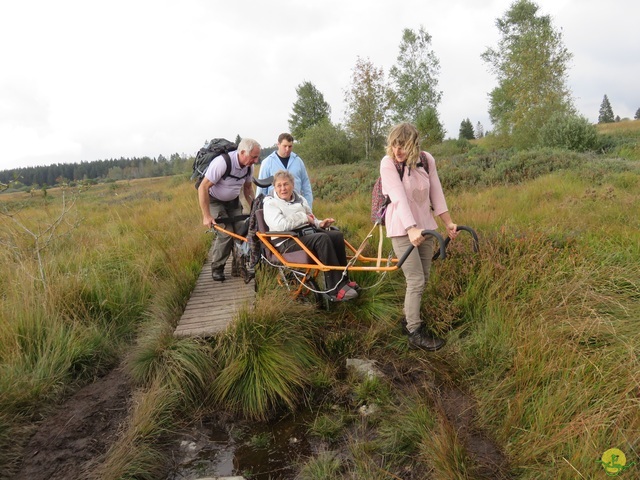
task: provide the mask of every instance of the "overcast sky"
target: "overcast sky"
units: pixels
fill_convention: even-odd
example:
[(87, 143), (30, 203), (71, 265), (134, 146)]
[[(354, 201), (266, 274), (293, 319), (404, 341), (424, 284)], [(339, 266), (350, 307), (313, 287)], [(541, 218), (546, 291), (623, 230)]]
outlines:
[[(344, 123), (344, 97), (358, 56), (385, 70), (395, 64), (404, 27), (417, 31), (421, 25), (432, 35), (432, 47), (441, 64), (438, 89), (444, 93), (438, 111), (449, 137), (457, 137), (461, 121), (467, 118), (489, 130), (488, 93), (498, 84), (479, 55), (489, 47), (496, 47), (499, 37), (495, 22), (514, 3), (510, 0), (406, 0), (398, 2), (367, 0), (224, 0), (108, 0), (0, 0), (0, 169), (114, 158), (196, 153), (206, 139), (217, 137), (253, 137), (266, 147), (275, 144), (278, 134), (289, 130), (288, 121), (296, 95), (296, 87), (306, 80), (312, 82), (331, 106), (333, 123)], [(564, 44), (574, 56), (569, 71), (569, 85), (579, 112), (595, 123), (605, 93), (616, 115), (632, 118), (640, 105), (640, 3), (636, 0), (537, 0), (542, 14), (551, 14), (554, 26), (562, 31)]]

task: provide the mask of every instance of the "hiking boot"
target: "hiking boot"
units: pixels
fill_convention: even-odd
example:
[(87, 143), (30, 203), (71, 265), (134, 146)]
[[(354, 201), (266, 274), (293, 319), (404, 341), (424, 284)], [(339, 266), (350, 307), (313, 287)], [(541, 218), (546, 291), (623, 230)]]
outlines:
[(225, 279), (224, 271), (224, 267), (214, 268), (212, 266), (212, 277), (214, 281), (224, 281)]
[(406, 316), (402, 316), (400, 320), (401, 325), (402, 333), (406, 335), (409, 335), (409, 332), (407, 328), (407, 323)]
[(408, 334), (408, 340), (409, 348), (413, 349), (418, 348), (429, 351), (437, 351), (445, 345), (445, 340), (438, 337), (433, 336), (424, 332), (424, 331), (421, 327), (415, 331)]

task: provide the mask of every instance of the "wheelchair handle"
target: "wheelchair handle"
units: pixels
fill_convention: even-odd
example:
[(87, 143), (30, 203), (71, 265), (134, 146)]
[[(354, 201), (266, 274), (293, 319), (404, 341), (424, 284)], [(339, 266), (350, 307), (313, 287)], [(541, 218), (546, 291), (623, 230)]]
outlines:
[[(469, 233), (472, 237), (473, 242), (472, 243), (474, 253), (479, 253), (479, 242), (478, 237), (475, 231), (470, 227), (458, 225), (455, 231), (465, 231)], [(433, 261), (439, 258), (443, 250), (441, 247), (440, 252), (436, 252), (432, 258)], [(451, 239), (448, 236), (444, 241), (444, 249), (445, 251)], [(446, 257), (442, 256), (443, 260)]]
[(253, 183), (257, 186), (262, 188), (266, 188), (272, 185), (273, 181), (273, 176), (272, 176), (262, 179), (258, 179), (254, 177), (252, 179)]
[[(440, 256), (444, 259), (446, 256), (446, 251), (445, 242), (443, 238), (437, 231), (433, 230), (424, 230), (420, 233), (424, 238), (428, 235), (435, 237), (438, 241), (439, 247), (439, 251), (438, 256)], [(405, 252), (397, 263), (397, 266), (399, 269), (411, 253), (415, 246), (411, 245)]]

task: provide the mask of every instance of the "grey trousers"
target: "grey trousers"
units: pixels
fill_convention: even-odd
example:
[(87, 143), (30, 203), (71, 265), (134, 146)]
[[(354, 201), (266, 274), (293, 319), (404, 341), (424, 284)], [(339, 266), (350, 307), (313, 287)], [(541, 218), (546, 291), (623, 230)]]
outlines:
[[(404, 303), (404, 312), (407, 323), (407, 329), (411, 332), (415, 331), (423, 323), (421, 317), (421, 304), (422, 296), (429, 278), (435, 241), (433, 237), (429, 236), (419, 247), (413, 249), (411, 253), (401, 268), (405, 277), (406, 283), (406, 287)], [(392, 237), (391, 239), (393, 248), (397, 258), (400, 258), (411, 245), (408, 235), (400, 237)]]
[[(223, 268), (231, 252), (233, 245), (233, 237), (220, 232), (216, 230), (216, 237), (213, 250), (212, 261), (212, 269)], [(221, 218), (231, 218), (242, 215), (242, 206), (238, 197), (237, 201), (224, 202), (216, 201), (211, 202), (209, 206), (210, 214), (214, 219)], [(240, 221), (234, 223), (221, 225), (224, 229), (235, 232), (242, 228), (244, 221)]]

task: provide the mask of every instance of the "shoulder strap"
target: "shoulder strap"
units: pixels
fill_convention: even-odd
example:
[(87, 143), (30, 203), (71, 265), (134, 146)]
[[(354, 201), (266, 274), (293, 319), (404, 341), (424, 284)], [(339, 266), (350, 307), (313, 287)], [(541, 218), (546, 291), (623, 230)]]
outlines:
[[(429, 173), (428, 168), (428, 158), (425, 152), (421, 151), (419, 155), (419, 159), (416, 165), (416, 168), (420, 167), (424, 168), (427, 174)], [(402, 162), (401, 167), (398, 171), (401, 181), (404, 175), (405, 170), (406, 162)], [(397, 169), (398, 164), (395, 161), (394, 163)]]
[(428, 158), (425, 152), (421, 151), (419, 155), (420, 160), (419, 161), (416, 166), (418, 167), (422, 166), (428, 174), (429, 173), (428, 166)]
[(225, 173), (222, 177), (222, 179), (225, 179), (229, 177), (240, 179), (246, 178), (249, 174), (251, 170), (250, 171), (250, 166), (242, 167), (246, 169), (245, 173), (242, 177), (238, 177), (231, 175), (231, 171), (232, 167), (231, 160), (229, 154), (225, 152), (221, 154), (223, 157), (226, 163), (226, 169)]
[(231, 168), (232, 168), (230, 156), (229, 157), (228, 153), (225, 152), (221, 154), (223, 157), (226, 163), (226, 169), (224, 174), (221, 179), (225, 179), (230, 176)]

